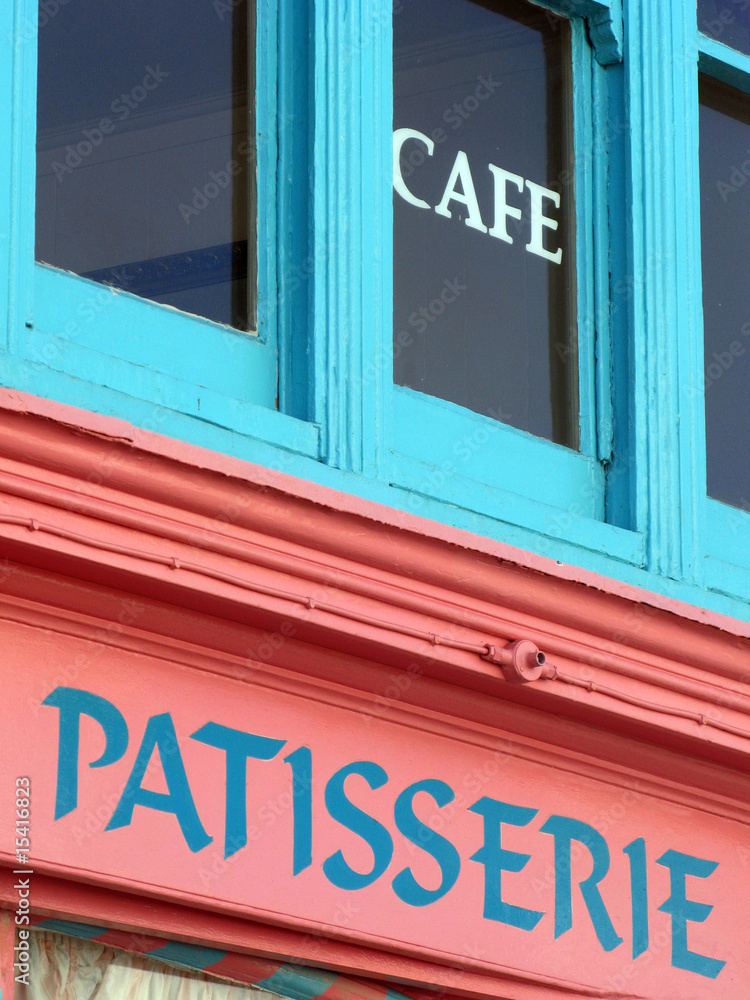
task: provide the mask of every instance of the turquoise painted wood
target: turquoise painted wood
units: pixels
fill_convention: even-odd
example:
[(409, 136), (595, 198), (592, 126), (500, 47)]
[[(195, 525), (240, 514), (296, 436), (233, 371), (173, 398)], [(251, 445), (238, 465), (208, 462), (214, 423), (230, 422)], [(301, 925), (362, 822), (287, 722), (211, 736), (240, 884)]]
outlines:
[(607, 126), (610, 120), (610, 78), (616, 70), (602, 72), (595, 69), (592, 75), (592, 122), (591, 135), (592, 165), (592, 208), (591, 227), (593, 235), (592, 251), (595, 268), (593, 275), (593, 332), (588, 333), (586, 340), (594, 349), (594, 356), (585, 358), (585, 371), (578, 376), (582, 382), (585, 377), (594, 380), (588, 391), (588, 398), (593, 400), (593, 420), (596, 437), (595, 448), (584, 449), (584, 453), (593, 453), (605, 466), (612, 462), (614, 447), (614, 398), (612, 388), (612, 329), (610, 311), (611, 240), (612, 230), (609, 210), (610, 188), (610, 147), (615, 137)]
[[(564, 540), (592, 553), (605, 554), (612, 559), (625, 561), (635, 566), (643, 565), (643, 537), (637, 533), (618, 528), (586, 515), (584, 511), (587, 498), (572, 502), (568, 509), (528, 498), (495, 486), (488, 487), (462, 475), (454, 460), (447, 459), (438, 465), (398, 455), (394, 460), (394, 482), (410, 491), (411, 497), (407, 509), (420, 512), (427, 498), (435, 498), (449, 505), (462, 508), (498, 525), (492, 536), (509, 542), (508, 529), (499, 525), (523, 526), (517, 537), (537, 539), (530, 545), (527, 541), (523, 546), (539, 552), (540, 538), (545, 539), (545, 553), (558, 558), (556, 544)], [(536, 467), (529, 467), (526, 473), (531, 477), (536, 474)]]
[(315, 265), (310, 218), (310, 192), (312, 188), (312, 144), (314, 132), (314, 105), (309, 71), (313, 54), (309, 0), (285, 0), (279, 10), (277, 56), (278, 107), (284, 109), (278, 125), (277, 213), (276, 266), (277, 296), (275, 303), (269, 301), (269, 313), (275, 305), (278, 348), (279, 388), (279, 410), (302, 420), (314, 419), (315, 385), (313, 360), (309, 349), (313, 299), (312, 288)]
[[(750, 597), (750, 497), (745, 499), (741, 508), (735, 508), (706, 496), (705, 427), (702, 405), (704, 394), (704, 359), (702, 338), (697, 342), (698, 359), (689, 382), (684, 383), (697, 405), (700, 436), (696, 452), (701, 460), (698, 483), (702, 568), (706, 585), (724, 593)], [(696, 31), (692, 61), (697, 61), (699, 70), (750, 94), (750, 57)], [(691, 96), (690, 118), (695, 124), (698, 116), (697, 78)], [(747, 442), (738, 442), (738, 461), (748, 461)], [(700, 246), (696, 246), (694, 253), (698, 274), (700, 272)], [(692, 214), (694, 225), (700, 227), (700, 212), (696, 209)], [(699, 298), (697, 311), (699, 330), (702, 326), (702, 311)], [(695, 184), (699, 182), (698, 166), (694, 163)]]
[(750, 569), (750, 498), (743, 498), (744, 504), (742, 508), (733, 507), (706, 496), (704, 504), (705, 540), (705, 554), (721, 561), (729, 566), (744, 566)]
[(633, 184), (630, 261), (634, 281), (631, 308), (634, 361), (635, 423), (638, 524), (647, 534), (647, 566), (659, 575), (681, 577), (679, 506), (679, 479), (680, 467), (676, 373), (677, 363), (676, 301), (678, 290), (675, 231), (676, 179), (674, 168), (676, 123), (672, 112), (674, 89), (672, 74), (663, 70), (681, 55), (673, 50), (671, 4), (634, 4), (627, 7), (626, 25), (630, 42), (626, 91), (629, 99), (628, 113), (632, 123), (630, 172)]
[(91, 410), (482, 535), (743, 619), (750, 620), (750, 514), (706, 499), (697, 137), (697, 68), (750, 91), (750, 59), (697, 34), (694, 0), (672, 0), (651, 4), (602, 0), (555, 0), (545, 6), (573, 17), (577, 160), (581, 429), (580, 455), (453, 406), (392, 385), (391, 302), (391, 10), (388, 0), (258, 0), (258, 116), (260, 337), (253, 338), (34, 263), (35, 2), (16, 0), (0, 6), (0, 82), (7, 97), (0, 105), (0, 139), (8, 152), (0, 165), (0, 383)]
[[(637, 477), (639, 449), (635, 426), (636, 386), (634, 375), (634, 338), (632, 334), (632, 298), (634, 286), (632, 267), (632, 227), (629, 220), (630, 183), (630, 122), (625, 93), (625, 66), (609, 66), (604, 79), (604, 93), (599, 92), (597, 98), (602, 105), (603, 125), (596, 138), (607, 152), (605, 177), (600, 175), (595, 194), (595, 236), (603, 240), (607, 237), (608, 269), (600, 268), (597, 286), (597, 401), (599, 422), (600, 460), (604, 462), (606, 479), (605, 498), (607, 523), (638, 531)], [(603, 230), (605, 218), (608, 223), (608, 231)]]
[[(601, 202), (606, 184), (606, 143), (603, 139), (604, 121), (594, 121), (594, 112), (607, 110), (601, 96), (603, 70), (594, 60), (583, 19), (572, 20), (572, 48), (577, 248), (577, 281), (580, 453), (573, 452), (473, 413), (461, 407), (395, 386), (390, 411), (392, 415), (393, 478), (408, 460), (431, 463), (442, 472), (457, 476), (464, 482), (464, 503), (472, 505), (472, 482), (484, 498), (488, 486), (498, 487), (495, 509), (508, 511), (507, 494), (603, 521), (605, 513), (605, 467), (598, 454), (608, 450), (611, 412), (608, 392), (601, 424), (597, 418), (597, 387), (603, 396), (602, 382), (609, 381), (609, 333), (607, 309), (597, 316), (597, 295), (608, 297), (608, 226), (606, 210)], [(533, 505), (527, 507), (528, 517), (522, 524), (539, 524)], [(603, 345), (597, 362), (596, 333), (602, 333)], [(597, 102), (594, 106), (594, 77), (597, 81)], [(595, 208), (598, 233), (594, 236)], [(599, 199), (595, 207), (595, 189)]]
[(701, 71), (717, 78), (728, 84), (750, 94), (750, 56), (740, 52), (720, 42), (698, 32), (699, 67)]
[(7, 350), (9, 328), (13, 322), (10, 311), (13, 291), (11, 287), (11, 253), (10, 248), (14, 182), (12, 169), (13, 159), (10, 155), (10, 141), (13, 131), (14, 103), (9, 97), (13, 90), (14, 74), (14, 51), (16, 47), (14, 28), (14, 5), (5, 4), (0, 10), (0, 85), (4, 98), (0, 103), (0, 134), (6, 154), (0, 157), (0, 350)]
[(37, 19), (27, 4), (5, 4), (3, 14), (8, 31), (2, 41), (11, 40), (9, 62), (3, 61), (3, 70), (10, 78), (10, 88), (3, 103), (5, 118), (2, 125), (9, 130), (3, 136), (9, 172), (5, 175), (10, 187), (5, 193), (7, 209), (7, 242), (3, 244), (8, 270), (8, 322), (2, 344), (9, 351), (15, 350), (18, 331), (29, 317), (31, 304), (30, 275), (28, 264), (28, 248), (33, 246), (33, 183), (29, 183), (35, 172), (34, 146), (20, 140), (35, 128), (36, 86), (36, 37)]
[(0, 382), (37, 395), (63, 400), (71, 405), (119, 417), (145, 429), (243, 459), (399, 510), (443, 523), (552, 558), (562, 565), (579, 566), (634, 585), (744, 620), (750, 620), (747, 601), (733, 593), (727, 596), (721, 587), (709, 592), (688, 582), (659, 577), (642, 568), (635, 533), (560, 510), (550, 510), (552, 534), (543, 534), (503, 519), (495, 503), (491, 514), (480, 501), (477, 510), (418, 493), (407, 483), (404, 487), (347, 473), (317, 461), (314, 454), (305, 455), (306, 430), (311, 425), (294, 420), (293, 431), (285, 427), (283, 446), (269, 434), (279, 426), (261, 418), (269, 412), (260, 407), (248, 411), (248, 419), (238, 431), (224, 423), (211, 422), (121, 393), (111, 389), (8, 356), (0, 368)]
[[(256, 117), (256, 158), (259, 190), (257, 219), (258, 241), (258, 336), (248, 335), (125, 293), (112, 294), (103, 286), (59, 270), (39, 265), (28, 267), (33, 258), (33, 190), (35, 129), (34, 100), (36, 69), (34, 34), (25, 36), (15, 78), (20, 92), (27, 94), (16, 137), (17, 163), (27, 182), (21, 187), (20, 220), (17, 229), (18, 258), (28, 305), (24, 325), (15, 331), (17, 353), (33, 362), (49, 359), (57, 368), (81, 354), (78, 348), (92, 350), (112, 358), (112, 366), (123, 372), (122, 361), (132, 365), (132, 392), (158, 402), (155, 392), (165, 374), (193, 384), (197, 392), (206, 389), (263, 406), (275, 407), (278, 391), (276, 316), (276, 167), (278, 159), (276, 124), (281, 115), (276, 99), (277, 13), (275, 0), (263, 0), (258, 4), (256, 58), (259, 83)], [(35, 23), (36, 0), (20, 0), (18, 9), (24, 24)], [(148, 372), (154, 372), (153, 392), (149, 388)], [(71, 374), (82, 374), (72, 365)]]
[(256, 38), (255, 53), (256, 75), (255, 138), (257, 206), (256, 217), (257, 257), (257, 334), (260, 342), (266, 346), (266, 356), (263, 362), (256, 358), (254, 364), (263, 366), (263, 389), (257, 386), (252, 387), (261, 394), (255, 395), (248, 385), (248, 394), (244, 397), (262, 405), (273, 405), (278, 395), (278, 368), (277, 364), (278, 328), (276, 307), (277, 273), (276, 247), (277, 243), (277, 195), (279, 156), (278, 122), (287, 109), (281, 106), (278, 99), (278, 16), (277, 0), (256, 0)]
[(392, 414), (395, 454), (430, 465), (446, 473), (455, 473), (464, 479), (596, 519), (603, 519), (603, 476), (600, 464), (596, 459), (525, 433), (491, 418), (468, 412), (461, 406), (402, 387), (393, 387)]
[[(599, 179), (603, 158), (603, 149), (594, 142), (594, 76), (599, 77), (604, 73), (591, 58), (591, 48), (586, 32), (585, 22), (578, 17), (572, 21), (571, 32), (573, 91), (573, 137), (575, 154), (576, 252), (578, 331), (577, 335), (580, 451), (583, 456), (597, 456), (599, 449), (597, 435), (595, 343), (597, 330), (596, 287), (601, 266), (606, 266), (606, 246), (595, 243), (594, 226), (594, 187)], [(602, 508), (592, 516), (603, 517), (603, 496), (604, 480), (600, 480)], [(597, 250), (605, 252), (601, 259), (596, 256)], [(607, 232), (605, 218), (603, 233)]]
[(586, 28), (590, 38), (596, 60), (603, 66), (615, 64), (623, 60), (623, 29), (622, 0), (531, 0), (565, 16), (585, 18)]
[(699, 212), (681, 210), (684, 205), (700, 206), (700, 182), (698, 158), (698, 102), (696, 9), (693, 0), (674, 0), (678, 5), (678, 18), (672, 20), (673, 47), (682, 57), (673, 74), (676, 129), (675, 236), (676, 243), (677, 297), (675, 305), (674, 324), (678, 355), (678, 396), (680, 468), (679, 518), (681, 530), (681, 555), (683, 574), (701, 585), (704, 579), (702, 508), (706, 490), (706, 451), (703, 394), (696, 395), (691, 388), (701, 384), (704, 361), (702, 303), (699, 262), (701, 245)]
[[(750, 594), (750, 567), (746, 565), (739, 566), (732, 562), (707, 555), (705, 559), (704, 574), (706, 585), (714, 591), (730, 597), (739, 594)], [(732, 533), (730, 526), (728, 537), (733, 539), (737, 544), (737, 551), (746, 550), (744, 543), (739, 541), (736, 535)], [(748, 537), (745, 533), (745, 542)]]
[(392, 5), (382, 2), (323, 0), (314, 4), (314, 88), (315, 118), (312, 208), (313, 212), (314, 306), (312, 321), (315, 391), (314, 418), (321, 423), (324, 461), (342, 469), (377, 477), (384, 464), (384, 382), (390, 378), (391, 270), (391, 118), (392, 114), (391, 23)]
[[(20, 330), (19, 353), (33, 361), (47, 361), (55, 367), (65, 367), (69, 359), (89, 351), (112, 358), (113, 367), (123, 361), (133, 368), (133, 392), (140, 381), (140, 392), (147, 391), (142, 378), (144, 372), (170, 376), (195, 386), (196, 392), (206, 389), (269, 407), (276, 406), (276, 355), (273, 344), (221, 325), (45, 265), (34, 266), (33, 299), (33, 324)], [(71, 367), (71, 373), (82, 374)]]

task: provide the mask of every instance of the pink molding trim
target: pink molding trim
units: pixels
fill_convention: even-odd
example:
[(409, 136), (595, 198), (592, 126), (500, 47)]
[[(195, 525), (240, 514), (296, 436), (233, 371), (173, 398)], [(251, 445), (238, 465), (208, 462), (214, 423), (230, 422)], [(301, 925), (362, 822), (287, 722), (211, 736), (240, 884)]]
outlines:
[[(0, 390), (0, 541), (8, 560), (94, 584), (96, 614), (106, 615), (105, 586), (251, 626), (279, 641), (262, 659), (293, 670), (307, 669), (336, 680), (333, 651), (403, 670), (416, 663), (420, 675), (564, 717), (589, 721), (741, 768), (750, 764), (750, 625), (676, 602), (479, 537), (279, 473), (138, 429), (123, 422), (9, 390)], [(524, 686), (508, 683), (496, 658), (483, 652), (518, 639), (529, 639), (544, 652), (554, 672)], [(19, 573), (4, 580), (7, 594), (47, 602), (75, 600)], [(189, 623), (171, 622), (154, 610), (137, 624), (190, 641)], [(327, 649), (330, 655), (303, 667), (293, 638)]]
[[(635, 604), (642, 604), (674, 614), (684, 621), (691, 620), (750, 640), (750, 624), (639, 588), (502, 543), (304, 480), (268, 468), (141, 429), (119, 419), (102, 415), (0, 386), (0, 409), (6, 416), (35, 417), (52, 422), (77, 435), (83, 433), (106, 447), (94, 449), (100, 454), (107, 452), (106, 481), (127, 490), (127, 470), (120, 467), (125, 463), (112, 460), (111, 448), (117, 446), (160, 459), (176, 468), (179, 464), (194, 470), (231, 478), (262, 493), (274, 491), (292, 501), (299, 500), (330, 511), (409, 533), (435, 543), (445, 543), (562, 582), (579, 584)], [(327, 540), (346, 553), (355, 542), (358, 556), (368, 555), (373, 564), (389, 561), (374, 538), (353, 540), (350, 532)], [(40, 439), (31, 456), (26, 449), (24, 455), (51, 469), (61, 466), (51, 432), (45, 441)], [(176, 498), (170, 490), (175, 480), (153, 483), (151, 490), (136, 479), (132, 484), (138, 492), (173, 504)], [(186, 492), (180, 501), (197, 509), (203, 506), (196, 483), (184, 483)], [(302, 534), (307, 542), (303, 525), (286, 525), (289, 536)], [(92, 453), (79, 471), (91, 472)], [(431, 563), (419, 567), (422, 572), (440, 570)], [(10, 456), (16, 449), (3, 443), (3, 452)], [(403, 566), (405, 574), (416, 567)]]
[[(501, 1000), (565, 1000), (571, 996), (568, 988), (538, 983), (525, 983), (482, 974), (473, 970), (442, 965), (401, 954), (381, 952), (369, 947), (339, 941), (313, 932), (303, 933), (214, 912), (183, 906), (175, 901), (162, 901), (38, 874), (34, 876), (34, 913), (48, 917), (98, 924), (129, 932), (142, 932), (172, 940), (217, 947), (270, 959), (296, 962), (361, 977), (369, 976), (407, 987), (411, 995), (420, 996), (419, 987), (431, 986), (425, 997), (437, 998), (448, 992), (469, 998), (497, 998)], [(15, 905), (10, 871), (0, 867), (0, 933), (9, 921), (9, 911), (2, 908)], [(3, 1000), (13, 1000), (12, 989), (7, 995), (3, 984)], [(13, 941), (13, 926), (8, 933)]]

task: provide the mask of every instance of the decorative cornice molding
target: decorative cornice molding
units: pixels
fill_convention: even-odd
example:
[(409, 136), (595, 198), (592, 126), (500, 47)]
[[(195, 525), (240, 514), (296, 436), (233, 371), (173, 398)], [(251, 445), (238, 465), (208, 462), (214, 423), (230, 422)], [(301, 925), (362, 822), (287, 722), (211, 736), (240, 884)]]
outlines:
[[(405, 668), (417, 662), (424, 675), (460, 688), (575, 719), (586, 718), (711, 758), (729, 754), (735, 767), (750, 761), (750, 696), (750, 645), (747, 626), (583, 573), (576, 581), (553, 563), (474, 536), (130, 427), (122, 423), (7, 391), (0, 398), (0, 548), (10, 560), (70, 576), (106, 589), (114, 587), (274, 633), (285, 622), (292, 623), (296, 639), (387, 667)], [(522, 686), (506, 683), (501, 668), (482, 651), (523, 637), (535, 643), (561, 675)], [(285, 650), (267, 660), (292, 670)]]
[[(701, 711), (676, 706), (637, 696), (592, 680), (564, 673), (546, 662), (546, 656), (530, 639), (512, 640), (499, 647), (488, 641), (468, 641), (399, 622), (391, 617), (380, 617), (293, 591), (256, 582), (249, 578), (212, 567), (208, 561), (201, 563), (101, 539), (18, 515), (0, 514), (0, 525), (12, 525), (48, 534), (53, 538), (66, 540), (100, 553), (117, 554), (138, 562), (168, 568), (176, 574), (190, 574), (206, 580), (216, 580), (250, 594), (273, 598), (290, 604), (294, 610), (307, 609), (313, 621), (328, 616), (367, 626), (377, 633), (381, 631), (390, 637), (407, 636), (432, 646), (464, 651), (501, 667), (505, 680), (512, 684), (524, 684), (542, 681), (558, 681), (655, 714), (684, 719), (750, 741), (750, 723), (746, 729), (714, 717), (708, 709)], [(739, 698), (707, 690), (702, 695), (710, 706), (720, 705), (750, 712), (750, 702), (744, 706)]]

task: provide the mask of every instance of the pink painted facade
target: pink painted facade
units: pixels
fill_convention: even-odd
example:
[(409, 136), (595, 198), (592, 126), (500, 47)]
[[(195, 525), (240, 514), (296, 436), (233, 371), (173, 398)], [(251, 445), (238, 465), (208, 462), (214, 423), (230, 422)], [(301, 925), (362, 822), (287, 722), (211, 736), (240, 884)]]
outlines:
[[(385, 982), (407, 993), (538, 1000), (577, 996), (630, 996), (659, 1000), (744, 1000), (750, 980), (750, 855), (748, 781), (750, 758), (750, 626), (449, 528), (59, 404), (4, 390), (0, 398), (3, 686), (1, 713), (0, 899), (11, 915), (18, 906), (13, 798), (18, 777), (28, 777), (30, 898), (33, 914), (151, 934)], [(524, 639), (545, 655), (544, 667), (531, 657), (525, 683), (502, 663), (502, 648)], [(0, 931), (4, 955), (13, 930), (4, 916)], [(2, 967), (4, 1000), (13, 995), (6, 961)]]

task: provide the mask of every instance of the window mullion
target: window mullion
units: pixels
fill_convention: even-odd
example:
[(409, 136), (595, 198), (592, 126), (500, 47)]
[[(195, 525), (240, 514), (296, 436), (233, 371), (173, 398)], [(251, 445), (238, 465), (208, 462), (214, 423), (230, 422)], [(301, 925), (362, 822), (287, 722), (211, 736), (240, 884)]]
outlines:
[[(601, 159), (595, 143), (593, 105), (593, 83), (590, 50), (583, 21), (577, 19), (572, 22), (572, 51), (574, 134), (573, 151), (586, 151), (575, 157), (575, 169), (577, 280), (577, 346), (580, 428), (579, 448), (582, 454), (599, 457), (597, 445), (597, 424), (599, 417), (597, 409), (595, 361), (597, 329), (597, 282), (599, 277), (595, 263), (596, 224), (592, 212), (597, 191), (598, 169)], [(563, 190), (573, 179), (569, 164), (561, 179)]]
[[(34, 259), (34, 215), (35, 119), (29, 109), (36, 106), (36, 41), (37, 25), (41, 25), (37, 3), (30, 0), (16, 0), (2, 5), (0, 16), (3, 55), (0, 59), (0, 77), (9, 97), (0, 112), (0, 135), (4, 136), (4, 147), (8, 152), (0, 169), (0, 229), (8, 234), (6, 240), (0, 239), (0, 264), (7, 261), (8, 287), (7, 309), (2, 309), (4, 319), (0, 324), (0, 349), (14, 352), (20, 339), (19, 331), (33, 321), (31, 298), (32, 283), (29, 265)], [(4, 291), (0, 299), (0, 307), (4, 304)]]
[(611, 120), (616, 111), (610, 84), (614, 68), (605, 72), (595, 67), (592, 76), (592, 104), (594, 108), (592, 144), (593, 187), (592, 226), (593, 230), (595, 355), (591, 368), (594, 374), (596, 406), (596, 448), (594, 453), (601, 462), (612, 464), (615, 455), (614, 415), (616, 402), (614, 396), (612, 305), (612, 275), (613, 238), (620, 238), (621, 230), (612, 226), (612, 216), (620, 210), (615, 206), (610, 210), (610, 201), (613, 184), (610, 159), (620, 156), (624, 137), (620, 119)]
[[(726, 594), (747, 594), (749, 533), (745, 444), (747, 366), (745, 360), (747, 280), (747, 254), (744, 250), (746, 196), (742, 195), (746, 181), (747, 137), (747, 96), (750, 91), (750, 55), (697, 31), (694, 44), (701, 80), (694, 82), (695, 117), (700, 120), (700, 155), (694, 164), (702, 198), (694, 213), (696, 227), (700, 227), (701, 244), (697, 267), (702, 275), (702, 298), (700, 311), (700, 368), (696, 395), (700, 401), (701, 514), (702, 561), (706, 585)], [(719, 29), (734, 22), (718, 20)], [(704, 21), (702, 25), (707, 31), (715, 26)]]
[[(279, 410), (304, 421), (310, 419), (314, 408), (314, 389), (308, 323), (312, 298), (313, 263), (309, 201), (310, 196), (309, 173), (313, 122), (310, 92), (310, 68), (312, 56), (310, 34), (310, 13), (308, 0), (287, 0), (277, 6), (278, 32), (276, 52), (278, 89), (276, 100), (278, 145), (276, 257), (277, 297), (276, 310), (279, 376)], [(263, 149), (262, 136), (256, 136), (259, 148)], [(272, 322), (273, 310), (269, 308), (268, 317)]]
[(684, 54), (695, 17), (694, 0), (673, 0), (669, 3), (628, 5), (628, 27), (631, 49), (627, 72), (631, 132), (630, 171), (633, 185), (631, 231), (631, 317), (634, 339), (635, 425), (638, 525), (645, 528), (647, 569), (678, 580), (693, 572), (696, 537), (695, 508), (698, 474), (693, 455), (697, 430), (695, 405), (689, 406), (680, 388), (696, 369), (695, 265), (698, 237), (685, 206), (699, 201), (692, 165), (698, 132), (687, 117), (691, 67)]
[(698, 59), (695, 31), (695, 0), (672, 0), (674, 7), (671, 26), (674, 40), (674, 121), (678, 123), (675, 138), (675, 205), (677, 286), (675, 335), (679, 345), (677, 377), (679, 414), (678, 425), (680, 473), (680, 494), (673, 518), (680, 535), (683, 576), (699, 585), (703, 584), (702, 531), (701, 522), (706, 473), (705, 458), (705, 425), (702, 393), (694, 390), (703, 383), (702, 297), (700, 271), (700, 180), (696, 152), (699, 143), (697, 79), (695, 69)]
[[(11, 153), (0, 160), (0, 233), (10, 234), (13, 209), (13, 174), (12, 165), (17, 162), (18, 143), (12, 135), (14, 124), (19, 122), (19, 117), (14, 114), (14, 102), (6, 98), (0, 107), (0, 134), (3, 138), (3, 147)], [(15, 10), (13, 5), (7, 4), (0, 9), (0, 84), (5, 95), (16, 94), (18, 89), (14, 87), (14, 38), (13, 23)], [(11, 252), (10, 242), (7, 238), (0, 241), (0, 273), (8, 279), (0, 288), (0, 349), (7, 349), (10, 320), (9, 309), (13, 293), (10, 268)], [(21, 45), (15, 42), (17, 54)]]
[(381, 381), (390, 377), (390, 351), (382, 339), (390, 330), (391, 304), (387, 256), (391, 214), (390, 147), (381, 115), (389, 116), (391, 4), (383, 2), (324, 0), (315, 6), (315, 40), (314, 241), (312, 264), (314, 275), (315, 417), (323, 426), (323, 460), (337, 468), (375, 476), (383, 442)]

